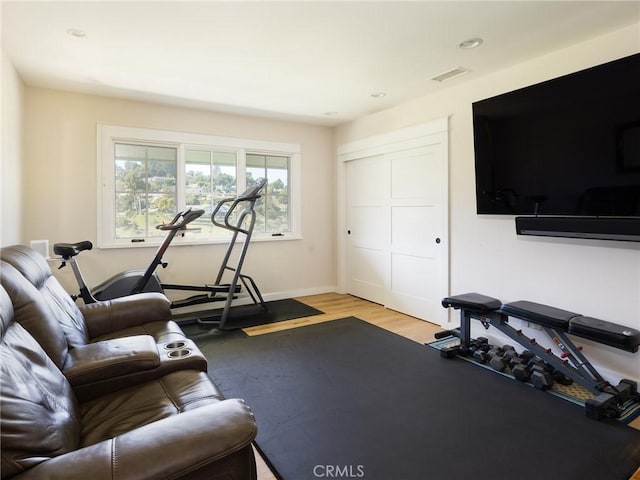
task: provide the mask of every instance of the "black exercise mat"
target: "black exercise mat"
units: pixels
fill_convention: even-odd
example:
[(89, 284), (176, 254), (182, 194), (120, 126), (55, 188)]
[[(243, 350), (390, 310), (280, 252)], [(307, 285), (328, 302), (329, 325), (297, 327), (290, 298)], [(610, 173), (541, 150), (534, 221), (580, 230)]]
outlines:
[(466, 362), (442, 359), (438, 351), (354, 318), (350, 318), (252, 337), (239, 332), (220, 332), (195, 338), (210, 362), (210, 374), (226, 397), (244, 397), (255, 413), (258, 425), (257, 445), (277, 474), (284, 480), (327, 478), (363, 478), (367, 480), (439, 480), (516, 478), (520, 480), (582, 479), (627, 480), (640, 465), (640, 432), (617, 422), (597, 422), (584, 417), (583, 408), (477, 368)]
[[(325, 313), (294, 299), (283, 299), (280, 300), (265, 302), (266, 308), (266, 312), (261, 311), (259, 307), (255, 305), (239, 306), (232, 307), (228, 318), (224, 328), (229, 330), (247, 328), (260, 325), (274, 323), (297, 318), (301, 318)], [(183, 320), (178, 319), (179, 323), (191, 331), (196, 321), (193, 314), (185, 316)], [(203, 319), (210, 317), (219, 317), (223, 309), (216, 309), (200, 315)]]

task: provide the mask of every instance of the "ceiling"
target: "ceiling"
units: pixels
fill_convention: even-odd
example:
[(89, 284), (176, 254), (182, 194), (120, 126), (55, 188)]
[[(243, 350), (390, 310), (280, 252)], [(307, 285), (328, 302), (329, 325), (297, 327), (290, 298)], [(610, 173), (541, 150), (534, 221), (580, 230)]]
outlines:
[[(2, 47), (27, 85), (290, 120), (323, 125), (336, 125), (448, 87), (640, 21), (640, 2), (582, 1), (509, 2), (459, 1), (365, 1), (361, 2), (297, 1), (280, 2), (252, 1), (152, 2), (148, 1), (14, 2), (2, 1)], [(471, 72), (440, 84), (431, 78), (459, 66)], [(460, 42), (478, 36), (485, 42), (476, 49), (459, 49)], [(80, 37), (70, 34), (76, 29), (85, 35)], [(387, 93), (381, 98), (371, 96), (377, 92)]]

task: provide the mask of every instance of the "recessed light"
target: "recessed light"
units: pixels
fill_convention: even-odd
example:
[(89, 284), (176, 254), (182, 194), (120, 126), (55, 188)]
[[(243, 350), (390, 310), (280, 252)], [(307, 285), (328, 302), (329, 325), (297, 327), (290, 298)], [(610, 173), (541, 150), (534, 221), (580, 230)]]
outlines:
[(382, 98), (386, 96), (386, 93), (384, 92), (375, 92), (370, 95), (370, 96), (374, 98)]
[(80, 29), (75, 28), (71, 28), (67, 30), (67, 33), (72, 36), (78, 38), (82, 38), (86, 37), (86, 32)]
[(479, 47), (483, 42), (483, 39), (479, 38), (472, 38), (462, 42), (459, 44), (459, 48), (464, 49), (471, 49)]

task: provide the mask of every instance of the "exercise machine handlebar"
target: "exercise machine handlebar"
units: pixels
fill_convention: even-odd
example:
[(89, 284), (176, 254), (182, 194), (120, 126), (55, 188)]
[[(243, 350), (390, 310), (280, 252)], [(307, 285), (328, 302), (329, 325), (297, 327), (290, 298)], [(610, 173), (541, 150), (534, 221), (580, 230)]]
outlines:
[(174, 218), (168, 223), (161, 224), (156, 226), (157, 229), (165, 231), (180, 230), (185, 230), (187, 225), (197, 219), (204, 214), (204, 210), (200, 209), (193, 209), (190, 207), (182, 212), (178, 212)]
[[(236, 225), (231, 224), (230, 221), (231, 216), (234, 212), (239, 204), (243, 202), (250, 202), (250, 210), (253, 210), (253, 205), (257, 199), (261, 198), (261, 190), (265, 187), (267, 180), (265, 177), (257, 181), (255, 185), (247, 189), (236, 197), (223, 198), (216, 206), (211, 216), (212, 223), (217, 226), (235, 232), (240, 232), (244, 234), (248, 234), (248, 230), (242, 229), (241, 226), (242, 221), (238, 221)], [(218, 214), (223, 206), (224, 206), (230, 202), (232, 202), (227, 211), (222, 222), (217, 219)], [(239, 220), (244, 217), (242, 215)]]

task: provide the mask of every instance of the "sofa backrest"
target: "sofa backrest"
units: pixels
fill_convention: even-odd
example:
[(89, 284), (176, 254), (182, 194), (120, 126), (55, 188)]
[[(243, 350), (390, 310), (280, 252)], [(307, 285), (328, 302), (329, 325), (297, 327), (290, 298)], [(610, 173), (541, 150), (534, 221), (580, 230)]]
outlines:
[(10, 297), (14, 311), (14, 320), (22, 325), (41, 346), (60, 370), (64, 368), (69, 352), (68, 342), (61, 325), (58, 322), (56, 312), (57, 308), (51, 308), (50, 302), (19, 272), (12, 265), (0, 260), (0, 283)]
[(20, 245), (0, 248), (0, 259), (10, 264), (24, 276), (44, 297), (54, 313), (56, 319), (63, 329), (69, 348), (73, 348), (87, 344), (89, 340), (88, 328), (81, 312), (72, 299), (52, 273), (47, 261), (36, 251), (28, 247)]
[(80, 414), (77, 400), (67, 380), (36, 341), (14, 318), (13, 306), (7, 292), (0, 286), (0, 402), (2, 406), (0, 410), (1, 458), (1, 478), (8, 478), (51, 458), (78, 449), (80, 442)]

